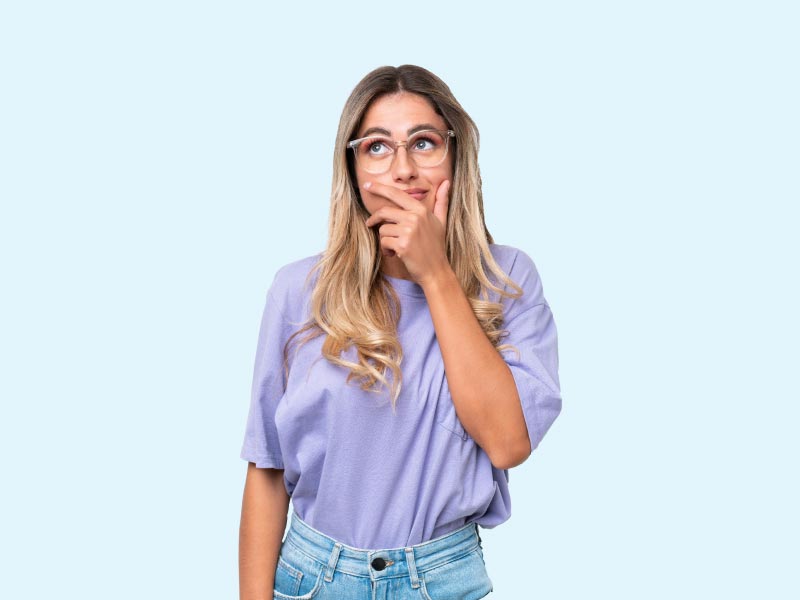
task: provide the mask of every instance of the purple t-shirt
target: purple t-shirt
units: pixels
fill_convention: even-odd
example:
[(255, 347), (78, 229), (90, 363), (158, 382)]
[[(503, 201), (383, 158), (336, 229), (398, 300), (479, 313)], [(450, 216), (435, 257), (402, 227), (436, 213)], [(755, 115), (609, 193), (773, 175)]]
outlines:
[[(365, 549), (406, 547), (439, 537), (473, 521), (489, 529), (509, 519), (511, 510), (507, 470), (497, 469), (460, 423), (450, 395), (441, 354), (423, 288), (414, 282), (383, 275), (400, 295), (402, 313), (397, 332), (404, 351), (402, 387), (394, 415), (386, 392), (380, 395), (361, 390), (355, 379), (346, 385), (347, 370), (320, 357), (324, 335), (304, 344), (295, 355), (295, 344), (289, 349), (289, 379), (284, 389), (282, 361), (284, 342), (305, 322), (309, 314), (310, 293), (317, 274), (305, 285), (311, 267), (320, 259), (320, 253), (279, 268), (267, 295), (257, 346), (251, 401), (241, 457), (261, 468), (284, 468), (284, 481), (296, 513), (312, 527), (349, 546)], [(519, 299), (503, 298), (505, 321), (502, 327), (511, 333), (501, 341), (519, 349), (502, 351), (516, 382), (533, 450), (537, 447), (561, 410), (556, 326), (535, 265), (528, 255), (512, 246), (489, 245), (497, 264), (525, 291)], [(357, 362), (355, 347), (342, 353), (346, 359)], [(497, 301), (499, 295), (490, 291), (490, 299)]]

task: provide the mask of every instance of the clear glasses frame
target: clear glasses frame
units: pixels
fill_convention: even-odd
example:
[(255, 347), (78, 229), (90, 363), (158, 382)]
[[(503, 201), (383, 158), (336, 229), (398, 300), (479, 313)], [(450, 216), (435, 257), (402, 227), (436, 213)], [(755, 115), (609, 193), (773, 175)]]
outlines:
[[(445, 148), (444, 152), (440, 160), (433, 164), (419, 165), (415, 159), (414, 163), (423, 168), (432, 168), (438, 166), (443, 163), (446, 158), (449, 151), (449, 139), (455, 137), (455, 132), (452, 130), (445, 130), (428, 129), (415, 132), (407, 140), (392, 140), (386, 136), (380, 135), (373, 135), (367, 136), (347, 142), (347, 148), (353, 150), (356, 160), (363, 169), (372, 174), (381, 174), (386, 172), (390, 169), (395, 157), (397, 149), (401, 146), (406, 147), (407, 154), (410, 159), (414, 160), (413, 153), (409, 153), (407, 146), (409, 140), (423, 136), (426, 133), (434, 132), (440, 135), (444, 138)], [(379, 161), (386, 166), (378, 169), (372, 169), (364, 165), (359, 159), (359, 155), (358, 148), (360, 144), (371, 139), (391, 142), (395, 146), (392, 148), (391, 159)]]

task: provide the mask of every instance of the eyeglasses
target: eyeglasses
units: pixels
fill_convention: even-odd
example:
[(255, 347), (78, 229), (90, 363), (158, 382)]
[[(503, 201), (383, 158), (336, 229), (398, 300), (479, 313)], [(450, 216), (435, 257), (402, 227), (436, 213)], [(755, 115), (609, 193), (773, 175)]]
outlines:
[(405, 146), (408, 155), (418, 167), (427, 168), (438, 166), (444, 161), (447, 155), (450, 137), (456, 137), (453, 130), (423, 130), (415, 133), (404, 141), (395, 141), (385, 136), (375, 135), (364, 137), (348, 142), (347, 147), (353, 149), (359, 166), (367, 172), (373, 174), (381, 174), (388, 171), (393, 161), (394, 156), (400, 146)]

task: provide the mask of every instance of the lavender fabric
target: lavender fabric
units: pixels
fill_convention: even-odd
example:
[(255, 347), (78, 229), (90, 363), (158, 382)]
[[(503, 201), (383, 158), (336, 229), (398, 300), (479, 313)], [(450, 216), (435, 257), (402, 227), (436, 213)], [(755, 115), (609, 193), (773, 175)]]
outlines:
[[(402, 389), (393, 415), (387, 393), (379, 394), (362, 391), (355, 381), (344, 383), (348, 370), (321, 358), (322, 335), (289, 353), (289, 378), (284, 388), (283, 367), (283, 343), (307, 320), (313, 279), (305, 280), (320, 254), (290, 263), (278, 270), (268, 292), (257, 345), (251, 400), (241, 457), (261, 468), (284, 469), (284, 482), (298, 516), (314, 528), (347, 545), (362, 549), (407, 547), (444, 535), (474, 521), (488, 529), (507, 521), (511, 513), (508, 471), (497, 469), (459, 422), (448, 387), (442, 358), (423, 288), (414, 282), (383, 275), (400, 295), (402, 312), (397, 332), (404, 351)], [(525, 291), (519, 299), (503, 298), (505, 321), (502, 327), (511, 333), (502, 341), (518, 348), (501, 352), (515, 378), (531, 443), (535, 450), (561, 410), (556, 326), (534, 263), (525, 252), (510, 246), (490, 244), (491, 253), (504, 271)], [(357, 361), (354, 347), (342, 353), (348, 360)], [(490, 293), (491, 300), (498, 300), (499, 294)]]

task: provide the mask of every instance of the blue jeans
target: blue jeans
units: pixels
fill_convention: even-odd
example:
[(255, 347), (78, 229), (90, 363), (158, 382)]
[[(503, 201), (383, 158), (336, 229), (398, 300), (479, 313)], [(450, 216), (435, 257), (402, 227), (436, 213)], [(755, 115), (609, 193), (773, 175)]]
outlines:
[(282, 545), (275, 575), (274, 600), (308, 600), (313, 599), (364, 600), (475, 600), (487, 596), (494, 588), (486, 570), (477, 524), (470, 523), (451, 533), (420, 544), (402, 548), (369, 550), (350, 547), (339, 542), (314, 529), (302, 520), (292, 510), (290, 526)]

